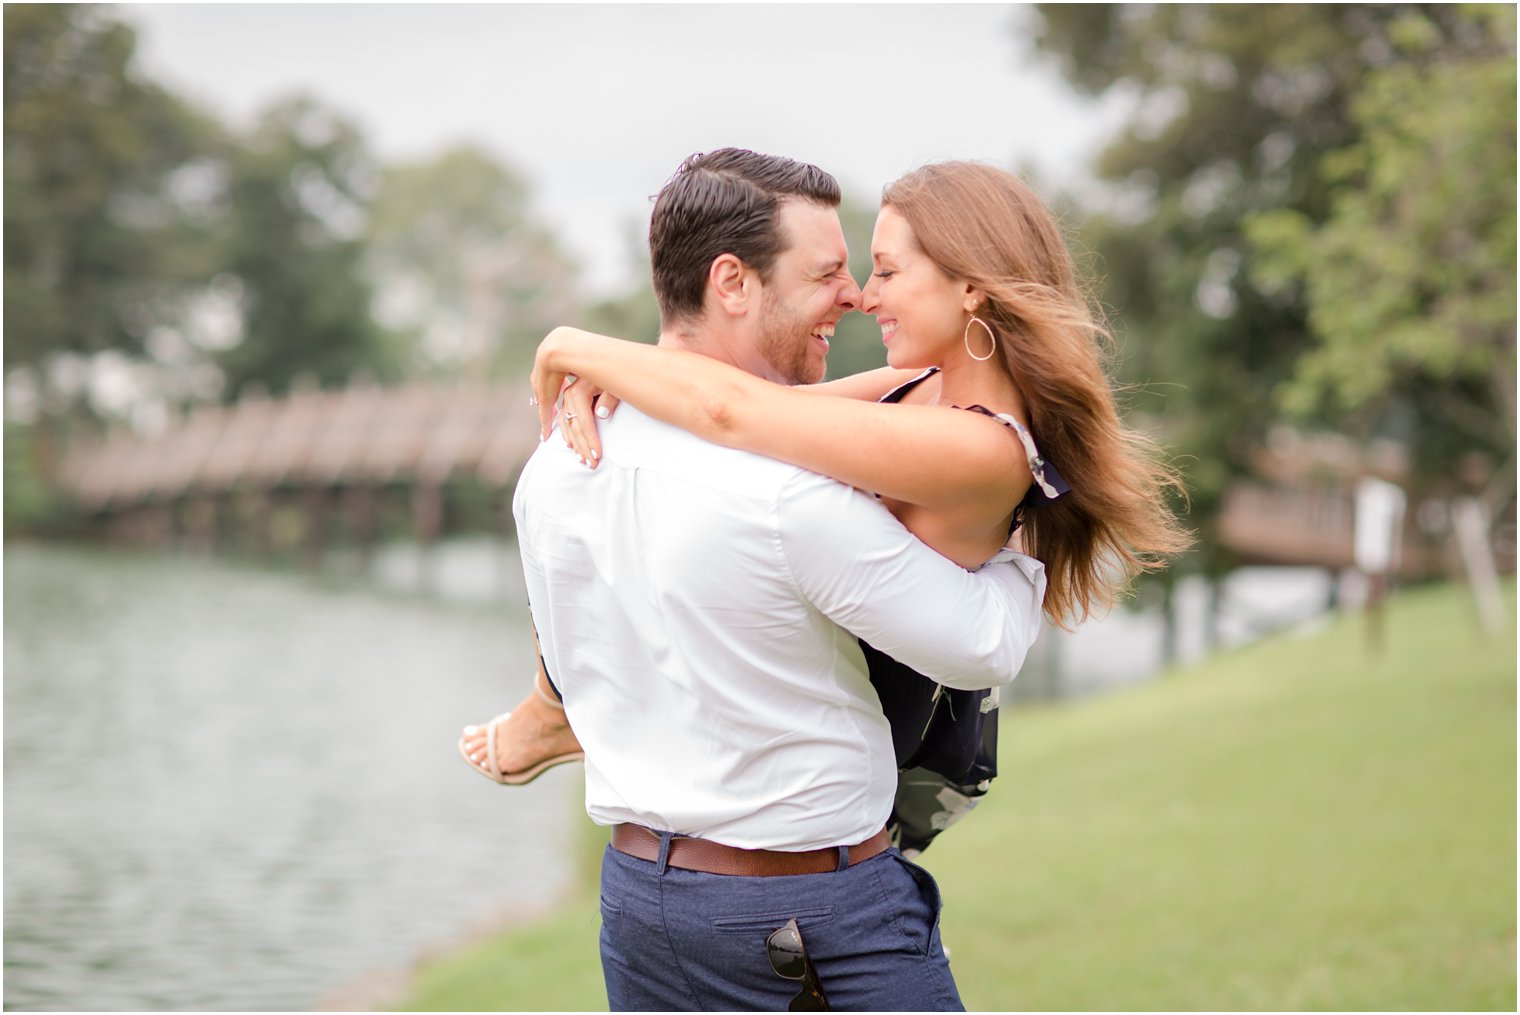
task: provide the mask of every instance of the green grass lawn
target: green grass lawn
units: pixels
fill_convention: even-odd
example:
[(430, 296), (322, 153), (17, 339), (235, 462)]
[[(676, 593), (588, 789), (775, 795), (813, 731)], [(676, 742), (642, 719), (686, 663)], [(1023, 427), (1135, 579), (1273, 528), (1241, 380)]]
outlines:
[[(1405, 592), (1389, 608), (1386, 651), (1369, 655), (1357, 616), (1307, 638), (1281, 637), (1131, 690), (1070, 703), (1004, 710), (1000, 778), (981, 808), (924, 855), (944, 896), (943, 934), (964, 999), (972, 1010), (1434, 1009), (1516, 1010), (1516, 643), (1513, 629), (1494, 641), (1481, 640), (1463, 591), (1448, 588)], [(420, 969), (404, 1007), (410, 1010), (605, 1010), (598, 958), (594, 879), (549, 922), (504, 934)]]

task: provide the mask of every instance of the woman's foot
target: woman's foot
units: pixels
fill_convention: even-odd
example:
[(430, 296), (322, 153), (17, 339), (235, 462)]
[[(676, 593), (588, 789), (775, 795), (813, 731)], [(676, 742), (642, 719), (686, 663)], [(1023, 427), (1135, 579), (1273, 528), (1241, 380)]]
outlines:
[[(562, 706), (552, 703), (539, 693), (531, 693), (516, 708), (485, 725), (465, 727), (459, 744), (460, 750), (472, 767), (494, 781), (511, 785), (525, 784), (555, 765), (583, 759), (584, 755), (580, 744), (567, 720)], [(493, 745), (495, 754), (493, 767), (490, 752)]]

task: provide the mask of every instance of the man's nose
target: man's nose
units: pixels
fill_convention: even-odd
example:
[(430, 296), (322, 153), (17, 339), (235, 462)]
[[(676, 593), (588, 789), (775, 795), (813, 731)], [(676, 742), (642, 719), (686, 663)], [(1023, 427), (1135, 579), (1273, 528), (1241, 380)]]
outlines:
[(862, 291), (851, 276), (846, 273), (846, 281), (841, 287), (840, 293), (836, 300), (837, 305), (848, 311), (858, 310), (861, 304), (862, 296)]

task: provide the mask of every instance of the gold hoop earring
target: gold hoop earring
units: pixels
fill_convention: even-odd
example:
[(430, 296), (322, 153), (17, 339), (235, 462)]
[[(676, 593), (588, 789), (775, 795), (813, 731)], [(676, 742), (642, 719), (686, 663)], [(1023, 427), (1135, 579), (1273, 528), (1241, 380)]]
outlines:
[[(989, 360), (995, 355), (997, 348), (996, 338), (989, 325), (984, 321), (974, 315), (968, 320), (963, 336), (963, 340), (967, 353), (972, 359), (983, 362)], [(979, 356), (973, 352), (969, 342), (969, 333), (972, 322), (978, 324), (987, 332), (991, 346), (989, 352), (984, 356)]]

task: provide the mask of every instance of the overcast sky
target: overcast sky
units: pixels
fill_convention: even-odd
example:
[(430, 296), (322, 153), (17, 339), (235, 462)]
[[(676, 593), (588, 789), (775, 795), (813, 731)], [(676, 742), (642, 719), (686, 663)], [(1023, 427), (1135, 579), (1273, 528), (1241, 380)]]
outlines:
[(707, 5), (318, 5), (131, 5), (117, 12), (139, 29), (139, 56), (148, 74), (237, 124), (274, 98), (303, 89), (359, 122), (374, 152), (387, 161), (425, 158), (463, 140), (478, 143), (532, 181), (537, 211), (584, 266), (592, 290), (611, 290), (628, 282), (625, 235), (647, 227), (648, 199), (688, 153), (734, 144), (815, 162), (837, 175), (849, 196), (874, 205), (883, 185), (916, 164), (950, 157), (992, 160), (1061, 183), (1084, 176), (1094, 153), (1126, 113), (1117, 100), (1100, 107), (1074, 94), (1028, 41), (1033, 11), (1010, 5)]

